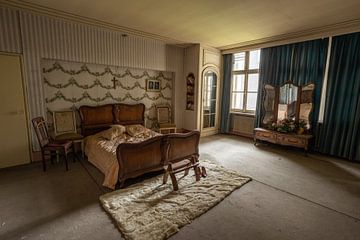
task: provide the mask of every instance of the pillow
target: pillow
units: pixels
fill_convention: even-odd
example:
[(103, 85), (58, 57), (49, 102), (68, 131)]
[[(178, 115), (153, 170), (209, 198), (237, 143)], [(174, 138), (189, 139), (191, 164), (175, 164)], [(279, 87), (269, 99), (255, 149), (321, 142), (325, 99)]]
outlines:
[(111, 128), (116, 128), (119, 133), (121, 134), (125, 132), (126, 132), (126, 127), (122, 125), (118, 124), (113, 124), (115, 125), (111, 125)]
[(106, 130), (101, 132), (100, 136), (108, 140), (113, 140), (117, 137), (124, 133), (125, 131), (125, 127), (121, 125), (115, 125), (117, 126), (112, 125), (111, 128), (110, 128)]
[(129, 135), (133, 137), (137, 136), (138, 135), (143, 134), (146, 130), (147, 129), (143, 126), (138, 124), (134, 125), (130, 125), (126, 126), (126, 130)]

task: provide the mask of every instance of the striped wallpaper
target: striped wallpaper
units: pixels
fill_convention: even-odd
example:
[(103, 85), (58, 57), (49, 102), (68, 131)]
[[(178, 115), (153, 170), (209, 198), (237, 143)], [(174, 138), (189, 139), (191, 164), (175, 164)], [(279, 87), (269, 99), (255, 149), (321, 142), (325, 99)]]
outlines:
[[(177, 89), (182, 91), (184, 83), (182, 69), (183, 71), (183, 49), (173, 46), (168, 46), (163, 42), (156, 40), (132, 36), (123, 36), (121, 32), (114, 31), (81, 23), (74, 22), (40, 15), (21, 10), (14, 10), (0, 7), (0, 17), (1, 21), (0, 26), (0, 51), (21, 53), (23, 54), (25, 74), (24, 72), (28, 98), (27, 101), (28, 105), (29, 119), (41, 115), (45, 116), (44, 94), (40, 63), (42, 58), (119, 66), (175, 72), (175, 89), (174, 97), (176, 101), (183, 95)], [(184, 108), (175, 101), (175, 121), (180, 128), (183, 121), (181, 112)], [(34, 149), (38, 149), (35, 136), (32, 133), (32, 140)]]
[(4, 8), (0, 8), (0, 50), (1, 52), (16, 53), (20, 53), (22, 52), (20, 35), (18, 12), (10, 9)]

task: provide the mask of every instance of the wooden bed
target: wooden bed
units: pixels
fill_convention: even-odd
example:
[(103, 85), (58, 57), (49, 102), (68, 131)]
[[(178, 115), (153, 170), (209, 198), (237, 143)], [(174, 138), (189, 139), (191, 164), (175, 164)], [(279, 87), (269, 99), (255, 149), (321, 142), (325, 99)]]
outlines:
[[(118, 124), (130, 127), (136, 124), (144, 125), (144, 114), (145, 106), (141, 104), (130, 105), (126, 104), (108, 104), (99, 106), (81, 106), (79, 109), (81, 120), (81, 127), (83, 136), (88, 136), (85, 142), (85, 151), (89, 161), (105, 174), (105, 179), (103, 185), (114, 190), (116, 185), (121, 187), (126, 179), (136, 177), (149, 172), (161, 170), (174, 158), (198, 157), (199, 132), (196, 131), (184, 134), (178, 134), (162, 135), (154, 132), (149, 129), (146, 130), (146, 137), (133, 138), (126, 136), (133, 142), (126, 142), (116, 139), (112, 141), (107, 141), (100, 138), (104, 130), (109, 129), (113, 124)], [(94, 148), (100, 148), (105, 145), (109, 151), (103, 151), (101, 156), (94, 160), (96, 153)]]

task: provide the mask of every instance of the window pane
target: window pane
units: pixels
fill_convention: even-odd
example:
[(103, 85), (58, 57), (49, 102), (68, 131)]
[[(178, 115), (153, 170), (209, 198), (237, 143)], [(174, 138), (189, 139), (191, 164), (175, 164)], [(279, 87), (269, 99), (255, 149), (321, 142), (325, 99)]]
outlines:
[(233, 91), (244, 91), (244, 89), (245, 75), (243, 74), (235, 74), (237, 75), (233, 75)]
[(250, 69), (259, 69), (260, 57), (260, 50), (256, 50), (254, 51), (250, 51), (249, 68)]
[(247, 96), (246, 110), (254, 111), (256, 108), (257, 93), (248, 93)]
[(232, 98), (232, 109), (242, 110), (243, 108), (243, 100), (244, 94), (242, 93), (233, 93)]
[(245, 66), (245, 52), (240, 52), (242, 53), (237, 53), (233, 55), (234, 57), (233, 71), (234, 70), (244, 70)]
[(258, 73), (257, 73), (255, 74), (249, 74), (248, 77), (248, 91), (256, 91), (257, 93), (258, 89), (259, 75)]

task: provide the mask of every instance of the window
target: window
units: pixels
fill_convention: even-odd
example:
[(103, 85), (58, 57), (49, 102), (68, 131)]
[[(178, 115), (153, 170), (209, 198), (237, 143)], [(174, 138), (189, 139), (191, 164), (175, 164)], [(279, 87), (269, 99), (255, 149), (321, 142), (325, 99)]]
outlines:
[(231, 111), (234, 112), (255, 113), (256, 106), (259, 76), (260, 50), (256, 50), (252, 51), (249, 51), (237, 53), (233, 55), (232, 87), (231, 92)]

